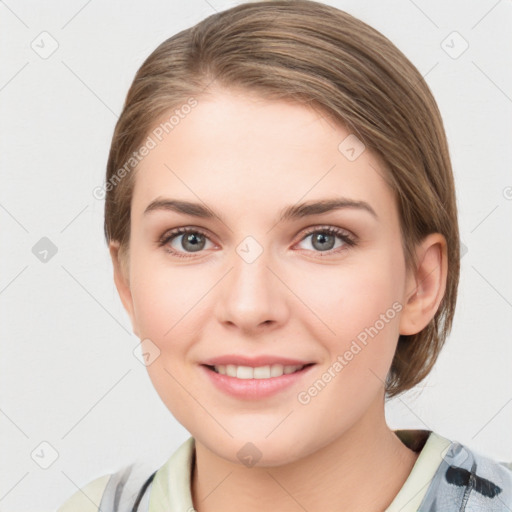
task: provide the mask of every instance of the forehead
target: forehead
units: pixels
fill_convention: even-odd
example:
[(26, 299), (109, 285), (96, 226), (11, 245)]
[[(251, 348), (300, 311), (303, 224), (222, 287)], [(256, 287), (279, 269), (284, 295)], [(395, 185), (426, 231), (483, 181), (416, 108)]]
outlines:
[(155, 123), (155, 128), (160, 127), (160, 140), (151, 132), (156, 146), (140, 161), (136, 175), (132, 207), (134, 216), (141, 215), (148, 204), (158, 197), (166, 196), (206, 204), (214, 210), (237, 216), (251, 208), (255, 214), (274, 216), (284, 205), (339, 196), (370, 203), (376, 209), (393, 208), (392, 193), (383, 178), (384, 167), (380, 159), (368, 149), (345, 127), (332, 121), (318, 110), (290, 101), (280, 100), (268, 100), (247, 92), (219, 90), (208, 96), (196, 98), (197, 104), (171, 126), (165, 124), (176, 109), (172, 110)]

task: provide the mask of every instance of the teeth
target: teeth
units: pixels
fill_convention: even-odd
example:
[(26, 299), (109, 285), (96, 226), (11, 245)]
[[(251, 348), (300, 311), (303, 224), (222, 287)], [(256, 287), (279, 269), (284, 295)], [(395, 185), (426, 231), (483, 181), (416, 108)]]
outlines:
[(285, 374), (293, 373), (303, 368), (303, 365), (284, 365), (276, 364), (274, 365), (270, 365), (258, 367), (239, 366), (233, 365), (222, 365), (214, 366), (215, 371), (221, 374), (240, 379), (266, 379), (274, 377), (279, 377)]

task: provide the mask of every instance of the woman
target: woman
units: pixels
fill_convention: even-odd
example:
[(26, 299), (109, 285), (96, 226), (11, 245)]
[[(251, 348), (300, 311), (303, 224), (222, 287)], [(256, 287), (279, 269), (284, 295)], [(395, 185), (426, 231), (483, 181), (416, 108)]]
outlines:
[(140, 342), (150, 378), (165, 405), (192, 436), (152, 475), (142, 474), (135, 465), (96, 480), (69, 500), (60, 510), (194, 510), (294, 510), (399, 511), (501, 510), (512, 505), (512, 470), (430, 430), (391, 430), (385, 422), (384, 401), (412, 388), (429, 374), (452, 326), (459, 274), (459, 238), (454, 183), (443, 124), (435, 101), (418, 71), (387, 38), (352, 16), (316, 1), (280, 1), (246, 3), (210, 17), (165, 41), (147, 58), (134, 79), (113, 136), (106, 177), (105, 233), (112, 259), (116, 286)]

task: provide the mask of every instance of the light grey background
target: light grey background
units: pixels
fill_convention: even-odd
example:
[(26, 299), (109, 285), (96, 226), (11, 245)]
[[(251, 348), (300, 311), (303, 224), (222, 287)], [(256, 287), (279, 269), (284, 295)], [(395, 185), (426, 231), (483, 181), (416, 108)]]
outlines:
[[(0, 92), (0, 156), (1, 168), (0, 207), (2, 264), (0, 276), (1, 338), (0, 377), (0, 511), (45, 511), (55, 509), (79, 487), (134, 460), (145, 460), (150, 465), (162, 464), (189, 435), (160, 401), (141, 362), (133, 355), (138, 343), (115, 290), (107, 248), (103, 238), (103, 202), (92, 197), (93, 188), (103, 183), (106, 160), (114, 125), (136, 70), (156, 46), (174, 33), (238, 2), (209, 0), (132, 2), (88, 0), (40, 2), (0, 2), (1, 40)], [(429, 428), (500, 460), (512, 461), (512, 272), (512, 177), (511, 173), (512, 91), (511, 41), (512, 5), (511, 1), (355, 1), (326, 1), (360, 18), (387, 35), (418, 67), (434, 93), (445, 121), (457, 185), (461, 236), (468, 253), (463, 254), (458, 307), (453, 332), (432, 374), (416, 389), (388, 404), (387, 415), (391, 428)], [(57, 247), (57, 254), (42, 263), (31, 250), (45, 236)], [(52, 44), (59, 44), (55, 52), (47, 57)]]

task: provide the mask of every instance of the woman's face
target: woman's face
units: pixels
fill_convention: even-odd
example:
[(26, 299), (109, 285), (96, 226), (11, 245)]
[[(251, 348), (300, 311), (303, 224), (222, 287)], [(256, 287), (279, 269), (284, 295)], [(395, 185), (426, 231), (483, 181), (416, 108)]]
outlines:
[[(382, 419), (384, 382), (394, 354), (400, 330), (400, 311), (409, 293), (397, 209), (392, 192), (383, 179), (383, 164), (347, 130), (331, 123), (312, 110), (294, 103), (265, 100), (247, 93), (219, 90), (213, 96), (197, 98), (197, 104), (144, 158), (137, 173), (132, 204), (129, 270), (130, 289), (123, 297), (135, 330), (149, 356), (147, 369), (158, 394), (177, 420), (202, 444), (221, 457), (238, 463), (247, 449), (265, 465), (279, 465), (299, 459), (323, 447), (370, 416)], [(225, 356), (224, 366), (239, 356), (264, 379), (249, 379), (219, 375), (204, 365), (212, 359)], [(300, 371), (279, 377), (281, 363), (313, 364)], [(340, 208), (308, 206), (330, 201), (343, 201)], [(254, 376), (250, 370), (229, 366), (240, 377)], [(171, 201), (191, 203), (183, 213)], [(171, 235), (177, 228), (187, 228), (191, 233)]]

